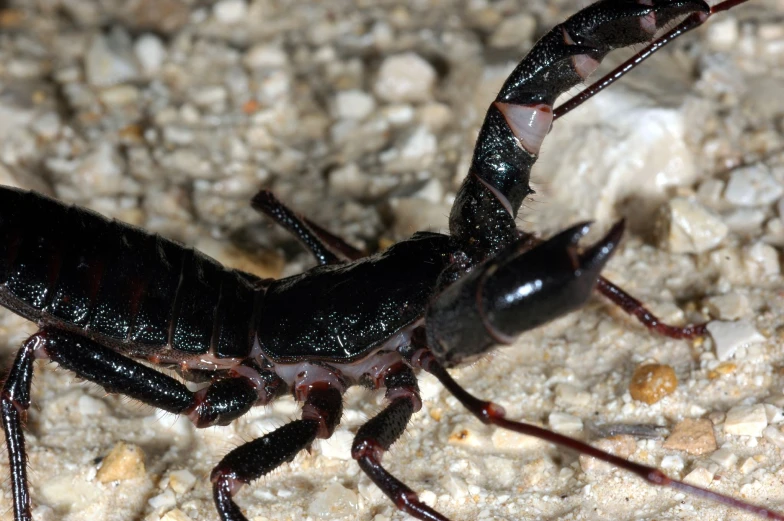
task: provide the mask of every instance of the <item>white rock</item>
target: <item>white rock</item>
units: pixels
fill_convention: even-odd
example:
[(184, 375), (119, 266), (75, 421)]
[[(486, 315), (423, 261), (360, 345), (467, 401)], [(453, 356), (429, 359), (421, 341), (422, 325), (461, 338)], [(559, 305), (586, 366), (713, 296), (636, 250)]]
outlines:
[(750, 458), (746, 458), (740, 466), (739, 469), (742, 474), (746, 475), (753, 471), (759, 466), (759, 462), (752, 457), (748, 457)]
[(437, 501), (437, 497), (435, 493), (429, 490), (423, 490), (419, 495), (420, 500), (428, 506), (433, 507), (435, 506)]
[(664, 469), (670, 471), (681, 471), (684, 467), (684, 463), (683, 458), (677, 455), (668, 455), (663, 457), (660, 466)]
[(713, 480), (714, 474), (708, 470), (699, 466), (683, 478), (683, 481), (688, 484), (704, 488), (707, 488)]
[[(492, 445), (496, 449), (502, 451), (513, 451), (517, 452), (542, 450), (548, 443), (536, 438), (501, 429), (495, 429), (491, 436)], [(483, 445), (477, 445), (480, 447)]]
[(420, 122), (432, 131), (437, 132), (445, 129), (452, 119), (452, 112), (449, 106), (442, 103), (431, 102), (421, 107), (418, 112), (418, 117)]
[(443, 201), (444, 191), (442, 184), (438, 179), (432, 178), (427, 181), (419, 190), (412, 194), (412, 197), (421, 199), (437, 205)]
[(768, 167), (762, 164), (757, 164), (734, 170), (731, 174), (724, 194), (727, 201), (738, 206), (759, 206), (773, 203), (783, 194), (784, 188), (773, 177), (770, 173)]
[(383, 108), (382, 113), (385, 119), (393, 126), (400, 127), (408, 124), (414, 119), (415, 113), (414, 109), (410, 104), (397, 103), (399, 104), (390, 105)]
[(760, 437), (767, 425), (767, 417), (765, 409), (762, 404), (756, 404), (754, 405), (742, 405), (731, 408), (727, 413), (724, 424), (724, 432), (728, 434), (745, 436)]
[(93, 85), (102, 87), (118, 84), (135, 78), (139, 75), (130, 50), (130, 38), (123, 30), (113, 30), (109, 37), (99, 34), (94, 36), (85, 55), (85, 69), (87, 82)]
[(563, 433), (572, 433), (581, 431), (583, 428), (583, 423), (581, 419), (570, 414), (559, 412), (552, 412), (547, 419), (552, 430)]
[(739, 28), (737, 19), (733, 17), (727, 17), (721, 20), (718, 20), (707, 28), (707, 40), (714, 49), (719, 50), (730, 50), (737, 43), (739, 36)]
[(784, 449), (784, 434), (779, 428), (772, 426), (767, 426), (763, 431), (763, 435), (765, 439), (772, 443), (780, 449)]
[(745, 295), (737, 293), (729, 293), (729, 294), (714, 296), (707, 299), (707, 304), (711, 314), (722, 320), (736, 320), (741, 318), (750, 314), (751, 310), (748, 299)]
[(335, 110), (337, 117), (344, 119), (361, 120), (365, 118), (372, 113), (376, 106), (373, 96), (363, 91), (354, 89), (338, 92), (335, 99)]
[(745, 321), (726, 322), (724, 321), (711, 321), (707, 326), (707, 330), (713, 339), (715, 345), (717, 358), (722, 361), (730, 359), (735, 353), (739, 347), (754, 343), (764, 342), (765, 338), (749, 323)]
[(781, 407), (769, 403), (765, 403), (764, 406), (766, 411), (767, 419), (769, 424), (778, 423), (784, 421), (784, 412)]
[(531, 14), (525, 13), (513, 16), (504, 18), (491, 36), (489, 41), (490, 45), (497, 48), (514, 47), (522, 46), (530, 41), (536, 28), (536, 20)]
[(169, 475), (169, 481), (168, 485), (176, 494), (182, 494), (190, 490), (195, 484), (197, 480), (196, 476), (186, 469), (172, 471)]
[(232, 24), (240, 22), (246, 17), (248, 9), (245, 0), (221, 0), (214, 5), (213, 9), (213, 13), (217, 21), (226, 24)]
[(698, 253), (710, 250), (720, 244), (728, 232), (728, 228), (721, 219), (692, 198), (677, 197), (667, 202), (660, 215), (658, 226), (659, 241), (671, 251), (675, 253)]
[(590, 393), (572, 384), (566, 383), (560, 383), (555, 386), (556, 404), (561, 407), (568, 406), (577, 406), (582, 407), (587, 406), (592, 402), (592, 397)]
[(134, 45), (134, 50), (137, 60), (146, 74), (151, 75), (158, 71), (166, 57), (167, 52), (165, 47), (160, 38), (153, 34), (146, 33), (140, 36), (136, 41)]
[(74, 172), (75, 182), (92, 196), (105, 195), (113, 195), (122, 192), (133, 184), (132, 180), (123, 178), (123, 166), (122, 159), (109, 142), (101, 142), (95, 150), (84, 157)]
[(743, 260), (748, 272), (750, 278), (755, 279), (764, 276), (774, 276), (780, 273), (779, 255), (775, 248), (761, 241), (758, 241), (743, 251)]
[(367, 192), (368, 184), (367, 178), (363, 176), (357, 164), (352, 162), (342, 167), (336, 168), (330, 172), (328, 180), (330, 188), (337, 194), (347, 194), (353, 196), (362, 196)]
[[(641, 93), (620, 87), (590, 100), (569, 115), (569, 125), (560, 126), (545, 139), (537, 165), (538, 172), (546, 172), (541, 185), (532, 184), (540, 195), (536, 199), (546, 200), (548, 204), (537, 204), (534, 211), (526, 213), (525, 219), (534, 219), (552, 229), (583, 219), (611, 222), (616, 219), (619, 211), (626, 215), (630, 226), (648, 230), (657, 212), (670, 197), (669, 191), (675, 186), (689, 186), (696, 182), (695, 154), (687, 136), (693, 134), (693, 123), (677, 108), (663, 108), (661, 102)], [(505, 68), (482, 80), (488, 90), (488, 96), (494, 96), (509, 70)], [(487, 96), (475, 102), (475, 110), (482, 114), (487, 110)], [(628, 210), (619, 210), (619, 201), (627, 201)]]
[(31, 128), (38, 136), (50, 140), (55, 138), (59, 133), (61, 129), (61, 122), (59, 116), (54, 112), (45, 112), (31, 122)]
[(398, 148), (392, 149), (382, 154), (381, 159), (386, 165), (389, 171), (397, 173), (428, 168), (434, 159), (437, 149), (437, 138), (425, 126), (420, 126), (407, 136), (403, 142)]
[(730, 230), (737, 233), (751, 234), (756, 232), (767, 217), (766, 212), (758, 208), (739, 208), (734, 211), (728, 213), (723, 216), (723, 220)]
[(308, 513), (318, 518), (326, 517), (348, 519), (356, 515), (356, 510), (358, 506), (358, 495), (353, 491), (336, 482), (332, 482), (323, 490), (313, 495), (308, 507)]
[(212, 109), (218, 111), (224, 107), (228, 98), (228, 92), (223, 86), (217, 85), (213, 85), (211, 86), (202, 86), (195, 89), (190, 92), (190, 99), (198, 106)]
[(138, 100), (140, 93), (138, 88), (132, 85), (124, 84), (108, 87), (100, 91), (99, 97), (104, 104), (111, 107), (120, 107), (134, 103)]
[(167, 512), (162, 516), (161, 515), (160, 521), (192, 521), (192, 519), (180, 510), (175, 508)]
[(727, 449), (722, 448), (713, 452), (710, 456), (710, 459), (717, 463), (725, 469), (727, 469), (734, 465), (738, 460), (738, 456), (731, 451)]
[(167, 509), (171, 509), (175, 507), (177, 503), (176, 498), (174, 493), (171, 489), (167, 488), (160, 494), (149, 499), (148, 503), (150, 507), (156, 510), (160, 509), (163, 510)]
[(78, 404), (79, 411), (84, 415), (99, 415), (104, 413), (109, 409), (103, 401), (87, 395), (83, 395), (79, 397)]
[(380, 67), (378, 75), (374, 84), (374, 91), (381, 99), (391, 102), (417, 102), (426, 101), (431, 98), (436, 78), (436, 72), (430, 64), (415, 53), (406, 53), (386, 58)]
[(284, 50), (277, 46), (266, 44), (260, 44), (252, 47), (244, 56), (244, 63), (249, 69), (272, 68), (277, 68), (285, 66), (289, 60)]
[(351, 448), (354, 437), (352, 433), (344, 429), (337, 429), (329, 439), (319, 440), (318, 446), (322, 455), (329, 458), (348, 461), (352, 459), (351, 452)]

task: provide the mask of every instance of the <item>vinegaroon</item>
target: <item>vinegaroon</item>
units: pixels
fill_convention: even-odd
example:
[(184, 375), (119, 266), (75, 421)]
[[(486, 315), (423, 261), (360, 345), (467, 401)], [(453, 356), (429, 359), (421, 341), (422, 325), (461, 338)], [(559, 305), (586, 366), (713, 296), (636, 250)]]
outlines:
[[(605, 236), (586, 248), (577, 245), (590, 226), (581, 222), (544, 241), (518, 229), (514, 220), (523, 201), (530, 194), (529, 173), (552, 122), (606, 86), (675, 37), (745, 0), (727, 0), (711, 8), (701, 0), (603, 0), (587, 7), (546, 34), (515, 69), (488, 110), (469, 171), (452, 208), (449, 235), (420, 232), (380, 253), (367, 257), (321, 227), (291, 211), (266, 190), (256, 195), (251, 204), (296, 236), (315, 257), (319, 266), (299, 275), (274, 281), (227, 269), (202, 254), (165, 239), (34, 193), (10, 188), (0, 188), (0, 305), (38, 324), (40, 329), (22, 344), (3, 387), (0, 404), (9, 457), (15, 521), (32, 520), (22, 425), (29, 406), (34, 360), (47, 359), (100, 386), (189, 419), (198, 427), (224, 425), (287, 392), (304, 403), (300, 418), (230, 451), (210, 475), (217, 510), (224, 521), (246, 519), (233, 499), (242, 486), (265, 475), (320, 438), (330, 438), (341, 418), (343, 393), (352, 384), (385, 390), (388, 406), (358, 430), (350, 453), (364, 472), (402, 510), (421, 520), (447, 520), (382, 466), (382, 456), (399, 437), (421, 404), (415, 370), (428, 371), (481, 422), (551, 442), (620, 467), (655, 485), (665, 486), (773, 519), (784, 519), (779, 513), (669, 478), (657, 469), (620, 458), (546, 429), (507, 419), (502, 407), (470, 395), (450, 375), (447, 369), (472, 360), (538, 326), (580, 307), (596, 290), (659, 334), (686, 339), (703, 334), (703, 326), (674, 327), (663, 323), (631, 297), (599, 274), (621, 240), (623, 222), (616, 223)], [(625, 64), (564, 105), (552, 109), (557, 96), (585, 80), (611, 49), (645, 43), (649, 45)], [(198, 392), (139, 361), (211, 376), (211, 384)], [(657, 39), (658, 30), (685, 16), (684, 21)]]

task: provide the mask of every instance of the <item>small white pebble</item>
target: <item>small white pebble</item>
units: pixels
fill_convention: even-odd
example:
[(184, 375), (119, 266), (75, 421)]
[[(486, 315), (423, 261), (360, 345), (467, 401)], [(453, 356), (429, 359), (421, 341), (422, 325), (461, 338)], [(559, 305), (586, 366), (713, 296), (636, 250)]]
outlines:
[(104, 413), (109, 409), (102, 400), (86, 395), (79, 396), (78, 405), (79, 411), (84, 415), (88, 416), (93, 415), (99, 415)]
[(736, 463), (738, 459), (737, 455), (727, 449), (722, 448), (722, 449), (717, 450), (710, 455), (711, 460), (717, 463), (725, 469), (728, 469)]
[(489, 42), (491, 46), (498, 48), (504, 48), (521, 46), (527, 43), (532, 39), (536, 26), (536, 20), (530, 13), (523, 13), (513, 16), (505, 17), (491, 36)]
[(773, 276), (779, 275), (780, 271), (779, 255), (776, 249), (772, 246), (761, 241), (759, 241), (744, 250), (743, 260), (750, 277)]
[(726, 415), (724, 426), (724, 433), (735, 435), (758, 437), (762, 436), (763, 431), (767, 425), (767, 417), (765, 409), (762, 404), (757, 404), (753, 405), (742, 405), (731, 408)]
[(737, 293), (730, 293), (728, 294), (715, 296), (708, 298), (707, 303), (711, 314), (722, 320), (736, 320), (750, 314), (751, 310), (748, 299), (745, 295)]
[(322, 455), (328, 458), (343, 460), (347, 461), (352, 459), (351, 452), (351, 447), (354, 437), (352, 433), (344, 429), (337, 429), (329, 439), (319, 440), (318, 447)]
[(134, 53), (144, 72), (149, 75), (153, 74), (159, 70), (166, 56), (166, 49), (162, 41), (155, 35), (147, 33), (140, 36), (134, 44)]
[(559, 412), (552, 412), (549, 416), (548, 421), (550, 426), (554, 431), (563, 433), (564, 432), (574, 433), (583, 430), (583, 423), (581, 419), (570, 414)]
[(173, 471), (169, 475), (169, 481), (168, 485), (176, 494), (182, 494), (188, 491), (195, 485), (197, 478), (191, 472), (186, 469)]
[(739, 38), (739, 32), (738, 21), (733, 17), (727, 17), (712, 24), (707, 28), (707, 40), (714, 49), (719, 50), (730, 50), (736, 45)]
[(336, 482), (332, 482), (323, 490), (314, 494), (313, 495), (308, 507), (308, 514), (321, 518), (328, 515), (334, 518), (342, 518), (346, 519), (355, 517), (358, 504), (358, 497), (356, 492), (343, 486), (342, 484)]
[(695, 469), (683, 478), (683, 481), (688, 484), (704, 488), (710, 485), (713, 479), (714, 474), (705, 468), (700, 467)]
[(499, 450), (523, 451), (536, 450), (541, 450), (547, 444), (538, 439), (502, 429), (495, 429), (491, 437), (493, 447)]
[(149, 499), (148, 503), (150, 507), (156, 510), (161, 509), (173, 509), (176, 505), (176, 498), (174, 492), (168, 488), (160, 494)]
[(736, 169), (731, 174), (724, 194), (727, 201), (737, 206), (758, 206), (770, 204), (779, 199), (784, 191), (781, 185), (775, 180), (766, 166), (762, 164), (753, 165)]
[(365, 118), (372, 113), (376, 106), (373, 96), (363, 91), (354, 89), (350, 90), (339, 91), (336, 95), (335, 100), (335, 110), (337, 117), (342, 119), (361, 120)]
[(427, 101), (432, 95), (432, 91), (436, 78), (436, 72), (428, 62), (415, 53), (405, 53), (386, 58), (380, 67), (378, 75), (374, 85), (374, 91), (381, 99), (391, 102), (412, 102)]
[(437, 501), (437, 497), (435, 493), (429, 490), (423, 490), (419, 495), (419, 499), (423, 502), (428, 506), (433, 507), (435, 506)]
[(730, 359), (740, 347), (755, 343), (760, 343), (765, 341), (765, 337), (760, 334), (751, 324), (745, 321), (726, 322), (722, 321), (710, 321), (706, 327), (714, 342), (718, 360), (722, 361)]
[(719, 217), (699, 203), (696, 199), (684, 197), (676, 197), (669, 201), (660, 212), (657, 223), (657, 235), (661, 244), (674, 253), (699, 253), (707, 251), (719, 245), (728, 233), (728, 227)]
[(779, 423), (784, 421), (784, 412), (781, 407), (768, 403), (764, 404), (768, 422), (770, 424)]
[(661, 468), (671, 471), (681, 471), (684, 467), (684, 461), (680, 456), (676, 455), (669, 455), (662, 458), (661, 464)]
[(740, 472), (745, 475), (750, 473), (758, 467), (758, 462), (754, 458), (750, 457), (745, 459), (742, 463), (739, 468)]
[(779, 428), (772, 426), (767, 426), (763, 431), (763, 435), (765, 439), (772, 443), (780, 449), (784, 449), (784, 435)]
[(245, 0), (221, 0), (213, 6), (213, 13), (217, 21), (226, 24), (233, 24), (241, 21), (247, 16), (247, 5)]
[(266, 44), (259, 44), (250, 48), (244, 57), (244, 62), (247, 67), (251, 69), (266, 68), (279, 68), (285, 66), (288, 62), (288, 57), (284, 50), (279, 47)]
[(175, 509), (171, 510), (167, 512), (162, 516), (161, 515), (160, 521), (193, 521), (190, 517), (180, 510), (175, 508)]

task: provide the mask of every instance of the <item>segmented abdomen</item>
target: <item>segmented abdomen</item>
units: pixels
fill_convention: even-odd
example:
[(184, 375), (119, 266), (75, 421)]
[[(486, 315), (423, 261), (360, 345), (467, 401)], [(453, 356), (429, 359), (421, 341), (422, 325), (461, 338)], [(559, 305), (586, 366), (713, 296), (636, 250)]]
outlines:
[(248, 355), (251, 344), (251, 318), (254, 306), (254, 277), (227, 269), (200, 253), (158, 236), (73, 206), (68, 206), (39, 194), (0, 186), (0, 304), (31, 320), (48, 322), (82, 330), (112, 346), (134, 354), (149, 354), (167, 347), (184, 354), (212, 353), (219, 357)]

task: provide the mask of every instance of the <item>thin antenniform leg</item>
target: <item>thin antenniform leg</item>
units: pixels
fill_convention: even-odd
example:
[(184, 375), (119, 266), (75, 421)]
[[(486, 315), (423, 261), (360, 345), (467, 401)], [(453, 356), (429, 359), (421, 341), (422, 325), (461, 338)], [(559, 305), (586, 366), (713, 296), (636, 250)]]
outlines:
[(262, 190), (253, 197), (251, 205), (254, 209), (267, 215), (288, 231), (298, 238), (303, 245), (313, 254), (319, 265), (339, 263), (341, 259), (331, 251), (327, 244), (315, 233), (311, 230), (308, 223), (285, 205), (271, 192), (267, 190)]
[(395, 504), (397, 508), (420, 520), (427, 521), (450, 521), (446, 517), (423, 503), (414, 491), (389, 473), (380, 463), (383, 455), (404, 431), (412, 415), (421, 408), (421, 403), (415, 377), (411, 369), (402, 363), (390, 369), (385, 378), (386, 396), (391, 402), (383, 411), (363, 425), (359, 430), (352, 445), (352, 455), (362, 469), (370, 478)]
[(340, 391), (325, 384), (313, 384), (308, 392), (302, 412), (302, 419), (293, 421), (262, 437), (240, 446), (228, 453), (212, 471), (211, 478), (215, 503), (222, 521), (248, 521), (232, 498), (242, 486), (270, 472), (285, 462), (291, 461), (297, 453), (311, 444), (317, 438), (327, 439), (331, 436), (340, 419), (342, 412), (342, 397)]
[(668, 44), (681, 35), (703, 24), (713, 14), (730, 9), (749, 0), (726, 0), (712, 7), (709, 13), (700, 12), (692, 14), (671, 30), (654, 40), (643, 49), (572, 98), (555, 108), (553, 112), (553, 121), (571, 111), (606, 88)]
[(691, 324), (684, 326), (675, 326), (664, 323), (655, 315), (648, 310), (641, 302), (630, 295), (621, 288), (603, 277), (599, 277), (596, 290), (603, 295), (629, 315), (633, 316), (647, 328), (669, 338), (680, 339), (692, 339), (706, 335), (706, 324)]
[(483, 423), (495, 425), (501, 428), (538, 438), (595, 458), (635, 474), (653, 485), (666, 486), (693, 496), (719, 503), (766, 518), (784, 521), (784, 515), (778, 513), (763, 507), (753, 505), (734, 498), (669, 478), (661, 471), (655, 468), (635, 463), (603, 451), (579, 441), (536, 426), (506, 419), (504, 409), (496, 404), (476, 398), (455, 382), (446, 370), (427, 349), (416, 352), (412, 357), (412, 364), (434, 375), (454, 397)]

